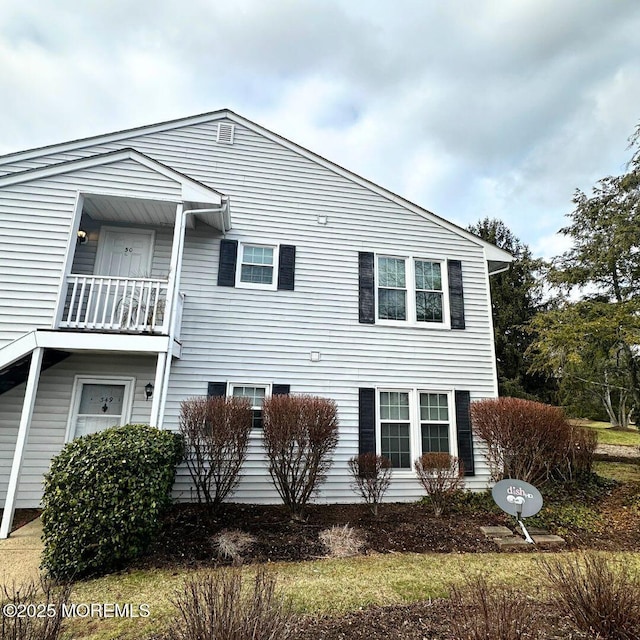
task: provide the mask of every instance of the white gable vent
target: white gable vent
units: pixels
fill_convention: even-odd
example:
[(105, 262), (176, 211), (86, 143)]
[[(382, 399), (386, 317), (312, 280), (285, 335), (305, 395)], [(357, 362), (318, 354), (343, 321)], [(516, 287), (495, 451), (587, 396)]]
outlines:
[(217, 141), (218, 143), (227, 144), (233, 144), (234, 135), (234, 131), (235, 125), (230, 123), (222, 122), (218, 124)]

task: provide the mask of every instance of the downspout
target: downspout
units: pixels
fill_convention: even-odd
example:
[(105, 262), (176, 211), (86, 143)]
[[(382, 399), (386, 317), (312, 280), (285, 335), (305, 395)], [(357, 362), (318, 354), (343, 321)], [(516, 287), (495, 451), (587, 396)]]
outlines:
[(156, 422), (158, 428), (163, 428), (164, 418), (172, 356), (174, 348), (175, 326), (177, 307), (177, 298), (179, 294), (186, 229), (187, 216), (199, 213), (219, 213), (223, 237), (227, 229), (226, 219), (229, 203), (227, 197), (219, 207), (203, 209), (189, 209), (178, 212), (180, 225), (174, 281), (171, 293), (171, 300), (168, 333), (168, 345), (162, 384), (159, 412)]

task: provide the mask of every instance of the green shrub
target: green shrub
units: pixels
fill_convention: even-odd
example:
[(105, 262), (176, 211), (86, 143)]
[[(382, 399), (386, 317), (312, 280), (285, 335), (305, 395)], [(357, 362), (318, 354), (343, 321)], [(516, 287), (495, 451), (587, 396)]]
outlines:
[(448, 499), (447, 508), (450, 513), (462, 515), (493, 514), (499, 514), (503, 513), (494, 501), (490, 490), (482, 491), (458, 490), (450, 495)]
[(67, 444), (53, 460), (50, 471), (45, 477), (42, 515), (44, 548), (42, 567), (56, 579), (76, 578), (113, 570), (145, 552), (159, 526), (159, 516), (169, 501), (177, 464), (181, 461), (183, 453), (182, 439), (174, 433), (143, 425), (125, 425), (81, 437)]

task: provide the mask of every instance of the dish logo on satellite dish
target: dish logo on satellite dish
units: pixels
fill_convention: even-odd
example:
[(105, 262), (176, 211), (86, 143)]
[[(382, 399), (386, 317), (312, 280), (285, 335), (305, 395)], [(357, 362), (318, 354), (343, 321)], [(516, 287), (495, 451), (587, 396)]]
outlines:
[(535, 497), (534, 494), (527, 492), (521, 487), (511, 485), (507, 489), (507, 501), (511, 503), (515, 503), (517, 504), (522, 503), (516, 498), (520, 498), (522, 499), (527, 498), (532, 499)]

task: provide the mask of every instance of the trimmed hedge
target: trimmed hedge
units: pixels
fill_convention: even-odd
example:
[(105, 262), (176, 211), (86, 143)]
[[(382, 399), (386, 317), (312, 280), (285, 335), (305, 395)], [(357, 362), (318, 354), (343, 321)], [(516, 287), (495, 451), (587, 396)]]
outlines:
[(107, 572), (121, 567), (128, 561), (144, 553), (159, 527), (161, 512), (169, 503), (177, 465), (183, 458), (183, 441), (178, 434), (143, 425), (125, 425), (81, 437), (67, 444), (53, 460), (50, 471), (45, 477), (42, 520), (44, 546), (42, 568), (58, 580), (73, 579)]

